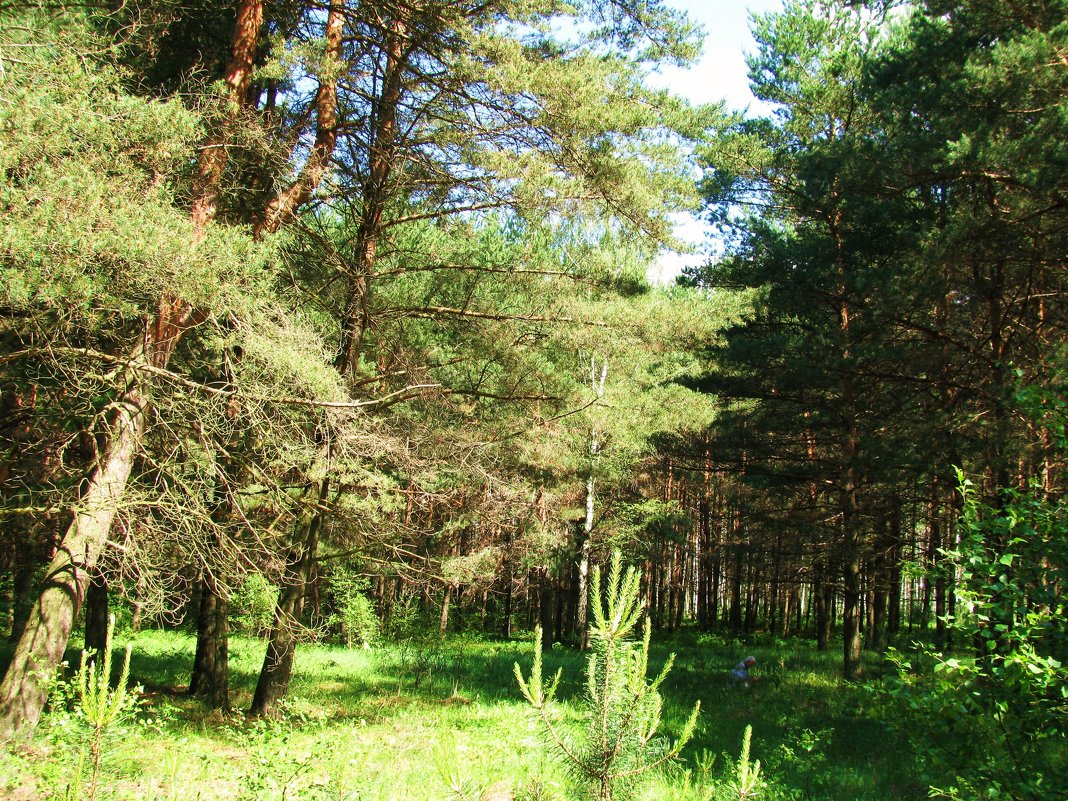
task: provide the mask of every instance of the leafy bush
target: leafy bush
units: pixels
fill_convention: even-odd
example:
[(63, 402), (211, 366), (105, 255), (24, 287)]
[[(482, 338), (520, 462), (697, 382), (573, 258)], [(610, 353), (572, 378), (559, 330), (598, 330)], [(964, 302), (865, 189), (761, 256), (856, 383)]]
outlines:
[(1068, 585), (1068, 507), (1063, 500), (1050, 500), (1038, 486), (1027, 492), (1005, 490), (997, 507), (980, 502), (968, 481), (960, 476), (964, 504), (959, 545), (946, 554), (959, 573), (957, 615), (950, 621), (974, 647), (974, 655), (964, 657), (923, 650), (913, 660), (895, 651), (890, 654), (898, 672), (889, 692), (909, 713), (908, 723), (923, 757), (931, 769), (932, 792), (961, 801), (996, 798), (1032, 801), (1068, 797), (1068, 773), (1055, 767), (1068, 759), (1068, 606), (1062, 589)]
[(327, 621), (329, 625), (338, 627), (345, 644), (349, 647), (358, 644), (365, 647), (374, 643), (380, 635), (381, 625), (374, 606), (364, 593), (367, 584), (351, 577), (335, 577), (330, 580), (329, 586), (333, 601), (334, 609)]
[(239, 588), (231, 595), (229, 603), (230, 620), (237, 630), (250, 635), (264, 636), (270, 631), (279, 592), (261, 574), (250, 574), (244, 580)]

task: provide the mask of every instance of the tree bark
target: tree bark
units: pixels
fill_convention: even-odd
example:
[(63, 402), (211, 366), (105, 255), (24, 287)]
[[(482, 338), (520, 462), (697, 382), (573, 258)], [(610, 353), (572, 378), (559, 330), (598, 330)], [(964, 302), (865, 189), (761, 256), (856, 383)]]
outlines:
[(439, 637), (444, 638), (447, 632), (452, 593), (452, 589), (448, 584), (443, 589), (442, 600), (440, 608), (439, 629)]
[(842, 621), (843, 643), (843, 671), (846, 678), (854, 678), (859, 675), (862, 646), (860, 596), (861, 598), (861, 568), (860, 559), (855, 556), (848, 556), (845, 561), (843, 573), (843, 612)]
[(744, 556), (741, 544), (736, 542), (733, 546), (734, 550), (734, 570), (731, 585), (731, 599), (729, 617), (729, 626), (732, 635), (738, 635), (742, 632), (743, 616), (742, 586), (744, 563)]
[(555, 624), (554, 605), (554, 595), (552, 583), (548, 568), (540, 567), (536, 571), (539, 607), (539, 621), (542, 632), (542, 646), (544, 650), (550, 650), (554, 641)]
[(341, 321), (339, 350), (335, 365), (342, 374), (353, 374), (357, 368), (361, 346), (368, 323), (368, 302), (386, 206), (390, 196), (389, 185), (398, 157), (398, 133), (397, 116), (401, 100), (403, 76), (406, 67), (405, 44), (408, 34), (407, 24), (403, 19), (397, 18), (387, 24), (383, 45), (385, 64), (380, 93), (374, 104), (373, 136), (369, 146), (367, 176), (362, 197), (363, 205), (355, 242), (353, 263), (348, 280), (347, 298)]
[[(582, 531), (582, 539), (579, 550), (577, 603), (575, 619), (580, 650), (587, 650), (589, 646), (588, 617), (590, 556), (592, 535), (595, 517), (595, 485), (594, 469), (601, 447), (601, 433), (595, 429), (590, 431), (589, 444), (589, 463), (586, 481), (585, 515)], [(603, 398), (608, 366), (607, 360), (603, 361), (599, 375), (598, 374), (595, 355), (590, 358), (590, 385), (598, 402)]]
[(707, 488), (705, 494), (699, 503), (698, 512), (698, 563), (697, 586), (697, 617), (700, 629), (704, 631), (709, 631), (711, 627), (711, 604), (710, 581), (711, 543), (709, 519), (710, 513)]
[(87, 589), (85, 605), (85, 631), (84, 644), (87, 651), (91, 651), (97, 655), (98, 665), (108, 645), (109, 601), (109, 591), (106, 579), (100, 573), (95, 573), (90, 581)]
[(326, 25), (323, 69), (326, 75), (320, 78), (316, 98), (316, 108), (317, 120), (315, 141), (297, 179), (288, 187), (269, 202), (261, 225), (257, 227), (257, 236), (263, 232), (274, 232), (303, 205), (308, 201), (327, 173), (331, 162), (337, 139), (338, 129), (338, 66), (342, 57), (345, 3), (341, 0), (331, 0)]
[(316, 554), (323, 518), (323, 507), (329, 495), (329, 479), (323, 479), (320, 487), (318, 507), (310, 522), (305, 540), (295, 547), (287, 562), (269, 637), (268, 646), (249, 713), (257, 717), (270, 717), (276, 714), (278, 704), (287, 692), (291, 678), (299, 632), (302, 603), (311, 574)]
[[(576, 630), (580, 650), (585, 650), (589, 647), (588, 628), (589, 581), (590, 553), (591, 543), (584, 529), (584, 537), (580, 546), (577, 567), (577, 591), (575, 620)], [(592, 520), (593, 498), (593, 479), (591, 475), (587, 483), (587, 520)]]
[[(504, 564), (504, 597), (502, 617), (501, 635), (505, 639), (510, 639), (512, 635), (513, 593), (514, 578), (512, 560), (510, 554), (506, 553)], [(511, 545), (511, 537), (507, 534), (505, 543), (507, 547)]]
[(215, 578), (206, 571), (201, 580), (200, 599), (197, 623), (197, 643), (188, 694), (204, 699), (211, 708), (229, 710), (228, 673), (228, 602), (220, 592)]
[(39, 721), (46, 699), (46, 680), (62, 662), (73, 624), (82, 606), (91, 573), (105, 545), (108, 533), (122, 499), (144, 431), (144, 404), (138, 386), (135, 382), (113, 414), (105, 448), (97, 468), (90, 477), (72, 520), (46, 570), (43, 588), (31, 611), (29, 619), (0, 688), (0, 741), (32, 733)]
[(242, 0), (238, 4), (234, 30), (231, 45), (231, 55), (224, 78), (227, 89), (224, 109), (214, 131), (199, 156), (195, 179), (191, 217), (198, 231), (202, 232), (215, 218), (217, 214), (222, 179), (228, 159), (232, 132), (242, 110), (247, 104), (255, 58), (264, 16), (264, 0)]
[(817, 577), (814, 589), (814, 597), (816, 616), (816, 629), (817, 651), (828, 651), (832, 626), (831, 608), (834, 601), (833, 587), (827, 583), (826, 578), (821, 572)]

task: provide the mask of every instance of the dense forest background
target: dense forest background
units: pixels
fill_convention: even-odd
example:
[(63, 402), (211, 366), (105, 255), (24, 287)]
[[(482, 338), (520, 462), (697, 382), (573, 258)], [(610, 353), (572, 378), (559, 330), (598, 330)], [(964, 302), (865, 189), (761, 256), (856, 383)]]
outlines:
[[(645, 81), (660, 64), (688, 64), (700, 53), (700, 30), (658, 0), (382, 0), (241, 0), (235, 4), (139, 0), (127, 3), (0, 5), (0, 404), (0, 604), (14, 649), (0, 689), (0, 738), (24, 737), (37, 727), (73, 631), (102, 652), (111, 611), (129, 628), (188, 628), (197, 638), (188, 691), (210, 708), (230, 708), (229, 635), (237, 630), (268, 641), (249, 714), (271, 719), (287, 694), (300, 644), (329, 638), (352, 645), (418, 632), (514, 635), (540, 627), (542, 645), (589, 646), (591, 572), (615, 551), (640, 569), (640, 592), (654, 630), (811, 638), (819, 650), (838, 648), (844, 678), (865, 679), (865, 650), (894, 655), (902, 708), (946, 720), (942, 734), (992, 744), (954, 757), (964, 779), (1022, 799), (1056, 796), (1068, 711), (1066, 458), (1068, 231), (1068, 6), (1062, 1), (797, 2), (753, 21), (752, 91), (774, 109), (766, 118), (690, 103)], [(672, 214), (695, 210), (723, 242), (722, 254), (669, 287), (649, 286), (646, 271), (672, 240)]]

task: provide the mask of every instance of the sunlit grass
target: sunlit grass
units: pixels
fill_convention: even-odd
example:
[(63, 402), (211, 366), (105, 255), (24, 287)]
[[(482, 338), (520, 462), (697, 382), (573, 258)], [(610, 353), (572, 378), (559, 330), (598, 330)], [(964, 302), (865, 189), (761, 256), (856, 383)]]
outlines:
[[(573, 798), (514, 684), (513, 662), (528, 667), (532, 656), (530, 641), (457, 640), (391, 644), (365, 650), (306, 644), (299, 649), (294, 679), (280, 721), (248, 720), (238, 711), (222, 715), (183, 695), (192, 663), (193, 639), (183, 632), (144, 631), (135, 635), (131, 682), (145, 685), (141, 722), (110, 744), (102, 798), (148, 801), (354, 799)], [(678, 657), (664, 687), (664, 733), (675, 734), (696, 699), (703, 703), (698, 730), (678, 766), (655, 777), (645, 791), (645, 799), (708, 799), (710, 784), (700, 785), (698, 765), (716, 757), (706, 782), (724, 781), (746, 725), (753, 725), (753, 757), (762, 761), (769, 783), (762, 798), (825, 801), (909, 801), (925, 797), (924, 789), (910, 778), (907, 752), (878, 718), (860, 687), (838, 679), (839, 652), (818, 652), (807, 643), (757, 639), (742, 643), (689, 632), (655, 642), (651, 668), (657, 671), (672, 650)], [(61, 797), (73, 750), (46, 722), (33, 748), (0, 756), (0, 795), (29, 800)], [(265, 649), (261, 641), (236, 637), (231, 644), (232, 699), (237, 711), (248, 706)], [(578, 723), (585, 658), (568, 648), (546, 654), (545, 672), (564, 669), (558, 714)], [(756, 655), (761, 682), (752, 690), (739, 689), (728, 682), (729, 668), (746, 654)], [(868, 670), (880, 669), (873, 657)]]

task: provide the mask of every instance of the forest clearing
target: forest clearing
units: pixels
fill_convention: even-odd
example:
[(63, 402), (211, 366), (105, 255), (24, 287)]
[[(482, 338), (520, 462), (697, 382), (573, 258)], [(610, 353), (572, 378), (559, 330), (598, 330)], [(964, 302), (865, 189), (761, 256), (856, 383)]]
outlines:
[[(0, 636), (0, 793), (25, 801), (392, 799), (693, 799), (1047, 801), (1068, 796), (1068, 0), (788, 0), (750, 16), (749, 109), (692, 101), (671, 84), (678, 69), (702, 71), (705, 31), (678, 0), (39, 0), (0, 4)], [(689, 248), (679, 229), (700, 226), (706, 245)], [(663, 265), (690, 250), (690, 265), (670, 276)]]
[[(284, 712), (274, 720), (247, 720), (242, 714), (213, 712), (185, 694), (194, 643), (188, 635), (156, 631), (137, 634), (130, 676), (147, 687), (136, 712), (109, 733), (104, 760), (101, 797), (214, 801), (218, 799), (403, 799), (570, 798), (571, 785), (516, 687), (512, 664), (530, 666), (531, 642), (476, 638), (388, 643), (371, 649), (313, 645), (304, 648)], [(751, 759), (760, 761), (763, 780), (759, 797), (774, 799), (921, 799), (928, 794), (904, 734), (882, 724), (879, 700), (860, 686), (844, 683), (836, 674), (833, 655), (807, 645), (764, 637), (745, 644), (690, 632), (673, 637), (653, 648), (654, 673), (673, 650), (676, 662), (664, 685), (666, 734), (676, 735), (695, 700), (703, 701), (697, 731), (679, 763), (653, 776), (640, 798), (679, 799), (731, 798), (744, 728), (753, 725)], [(11, 799), (64, 797), (79, 757), (77, 735), (57, 723), (45, 726), (35, 746), (6, 756), (0, 769), (0, 784)], [(263, 642), (239, 636), (234, 642), (231, 663), (235, 708), (250, 703), (264, 648)], [(576, 726), (584, 656), (571, 649), (557, 649), (546, 656), (546, 670), (564, 669), (560, 715)], [(749, 648), (758, 658), (764, 685), (749, 691), (731, 685), (728, 674), (740, 647)]]

